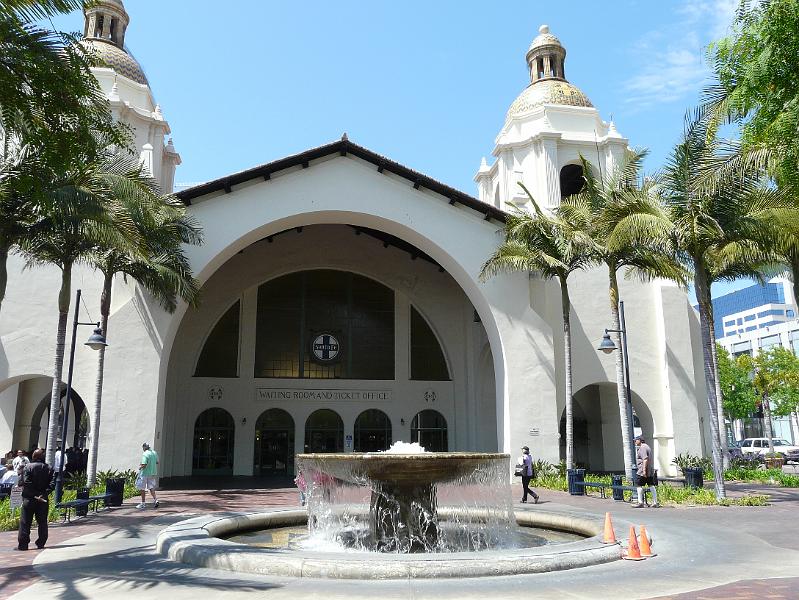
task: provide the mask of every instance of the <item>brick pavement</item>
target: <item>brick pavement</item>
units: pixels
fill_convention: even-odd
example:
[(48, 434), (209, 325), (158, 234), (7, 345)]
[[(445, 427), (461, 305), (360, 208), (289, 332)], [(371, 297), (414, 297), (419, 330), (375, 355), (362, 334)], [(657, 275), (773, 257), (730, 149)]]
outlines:
[[(295, 489), (245, 489), (241, 490), (215, 490), (159, 491), (160, 508), (140, 510), (135, 508), (138, 498), (127, 499), (122, 507), (102, 510), (67, 524), (50, 524), (47, 547), (62, 546), (68, 543), (70, 539), (101, 531), (134, 531), (143, 524), (158, 516), (200, 513), (210, 513), (218, 511), (249, 511), (268, 506), (298, 505), (298, 496)], [(4, 600), (40, 579), (31, 564), (41, 551), (34, 549), (24, 552), (14, 551), (17, 544), (17, 531), (0, 532), (0, 600)], [(32, 532), (32, 540), (35, 540), (35, 523)]]
[[(134, 533), (156, 516), (171, 515), (177, 516), (224, 511), (249, 511), (272, 506), (296, 506), (298, 502), (297, 491), (292, 488), (268, 489), (175, 490), (158, 492), (161, 506), (158, 510), (138, 510), (134, 508), (137, 499), (129, 499), (123, 507), (102, 511), (66, 525), (51, 525), (48, 547), (68, 545), (70, 539), (101, 531)], [(783, 600), (799, 598), (799, 577), (782, 579), (751, 579), (694, 592), (662, 597), (661, 600), (713, 599), (748, 600)], [(38, 581), (40, 577), (31, 566), (39, 551), (18, 552), (11, 550), (16, 544), (16, 532), (1, 532), (0, 537), (0, 557), (3, 567), (0, 571), (0, 600), (4, 599)], [(686, 519), (703, 519), (715, 515), (714, 519), (735, 521), (741, 519), (742, 513), (753, 510), (760, 511), (767, 510), (774, 516), (783, 512), (794, 513), (798, 491), (779, 490), (775, 505), (767, 509), (735, 508), (702, 508), (685, 511)], [(596, 498), (572, 497), (564, 493), (540, 489), (544, 505), (549, 501), (597, 512), (604, 510), (635, 513), (629, 505)], [(517, 483), (512, 493), (520, 493), (520, 487)], [(762, 535), (771, 536), (774, 532), (761, 531)]]

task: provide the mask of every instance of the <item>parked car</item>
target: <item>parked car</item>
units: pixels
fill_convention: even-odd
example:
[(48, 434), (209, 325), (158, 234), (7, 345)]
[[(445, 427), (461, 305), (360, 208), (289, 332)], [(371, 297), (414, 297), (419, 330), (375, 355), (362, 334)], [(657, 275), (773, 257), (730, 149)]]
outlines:
[[(757, 454), (764, 457), (769, 451), (769, 445), (768, 438), (748, 438), (741, 441), (741, 451), (744, 455), (751, 454)], [(786, 463), (791, 462), (795, 462), (799, 463), (799, 446), (789, 444), (786, 440), (778, 438), (773, 438), (773, 443), (775, 452), (783, 457)]]

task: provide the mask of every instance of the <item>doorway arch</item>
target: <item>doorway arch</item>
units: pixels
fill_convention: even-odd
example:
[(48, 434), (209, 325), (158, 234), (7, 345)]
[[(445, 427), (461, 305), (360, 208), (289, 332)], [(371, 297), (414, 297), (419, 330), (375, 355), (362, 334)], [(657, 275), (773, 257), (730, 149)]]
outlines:
[(306, 421), (304, 447), (306, 453), (330, 453), (343, 452), (344, 446), (344, 432), (343, 422), (339, 414), (330, 409), (320, 409), (313, 412)]
[(268, 476), (273, 475), (292, 475), (294, 471), (294, 453), (295, 423), (291, 415), (285, 410), (275, 408), (264, 411), (258, 418), (255, 428), (254, 475)]
[(195, 422), (192, 467), (192, 475), (233, 475), (235, 426), (233, 418), (225, 409), (214, 407), (201, 412)]
[(354, 452), (377, 452), (386, 450), (392, 445), (392, 428), (390, 419), (382, 410), (376, 409), (367, 409), (359, 414), (355, 421), (354, 428)]
[(428, 451), (437, 452), (444, 452), (448, 451), (448, 433), (447, 422), (444, 416), (437, 411), (430, 409), (426, 409), (416, 414), (411, 423), (411, 441), (417, 443), (423, 447)]

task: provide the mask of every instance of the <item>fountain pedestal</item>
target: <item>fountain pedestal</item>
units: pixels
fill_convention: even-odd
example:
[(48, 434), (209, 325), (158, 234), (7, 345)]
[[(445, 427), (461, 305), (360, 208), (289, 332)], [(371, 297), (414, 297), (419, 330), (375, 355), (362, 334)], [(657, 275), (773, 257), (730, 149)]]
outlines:
[(431, 551), (438, 544), (439, 534), (439, 526), (436, 503), (436, 492), (434, 484), (395, 484), (381, 481), (372, 488), (369, 519), (370, 536), (377, 551), (402, 553)]

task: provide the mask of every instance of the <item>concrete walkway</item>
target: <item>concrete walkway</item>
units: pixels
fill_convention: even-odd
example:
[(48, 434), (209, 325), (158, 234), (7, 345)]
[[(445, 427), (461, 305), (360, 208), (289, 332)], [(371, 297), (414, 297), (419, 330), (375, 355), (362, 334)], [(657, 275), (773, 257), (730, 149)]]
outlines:
[[(12, 553), (15, 537), (11, 532), (1, 534), (0, 598), (118, 598), (137, 592), (149, 598), (193, 599), (207, 591), (215, 598), (236, 598), (255, 593), (268, 598), (380, 599), (547, 598), (792, 598), (799, 598), (799, 578), (785, 578), (799, 573), (798, 490), (762, 488), (774, 498), (770, 507), (668, 507), (660, 509), (634, 509), (628, 504), (543, 490), (540, 505), (516, 505), (519, 511), (576, 509), (601, 516), (609, 509), (617, 522), (644, 523), (653, 537), (657, 557), (636, 564), (624, 561), (564, 572), (522, 576), (452, 580), (412, 580), (376, 582), (285, 579), (195, 568), (169, 561), (154, 552), (155, 537), (165, 526), (193, 515), (216, 511), (252, 511), (268, 506), (297, 506), (295, 490), (220, 490), (163, 492), (161, 509), (138, 511), (130, 505), (93, 515), (77, 524), (51, 527), (51, 539), (45, 552)], [(622, 537), (621, 527), (617, 525), (617, 536)]]

